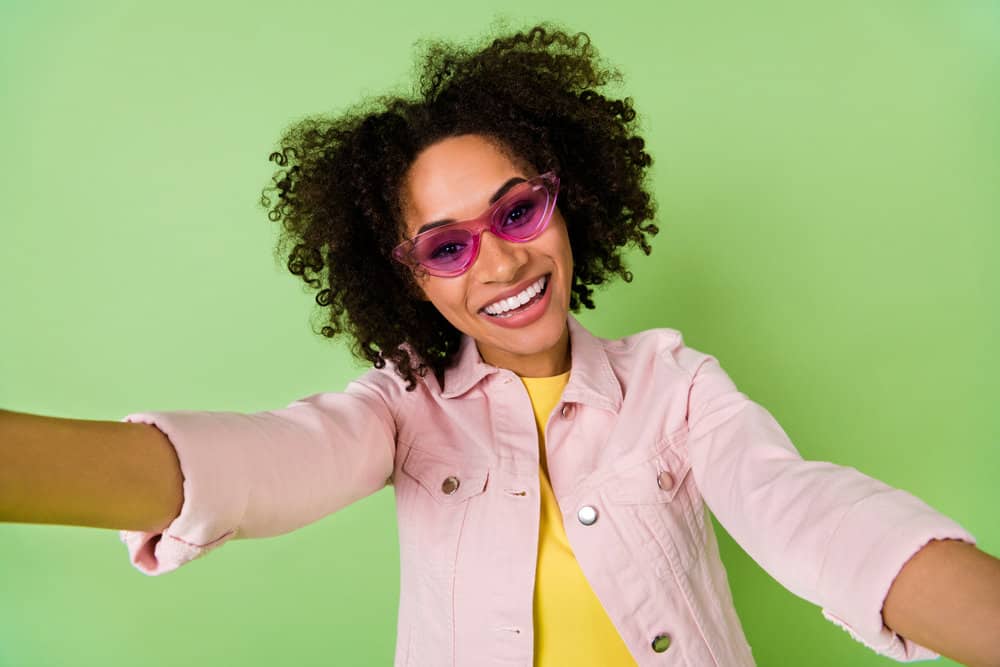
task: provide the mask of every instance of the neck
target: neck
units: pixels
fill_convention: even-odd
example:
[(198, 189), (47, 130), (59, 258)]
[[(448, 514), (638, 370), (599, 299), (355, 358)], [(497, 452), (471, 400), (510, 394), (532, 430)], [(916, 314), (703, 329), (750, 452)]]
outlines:
[(557, 343), (551, 347), (539, 353), (527, 355), (522, 355), (496, 350), (487, 350), (485, 355), (483, 348), (477, 345), (484, 362), (497, 367), (508, 369), (522, 377), (549, 377), (562, 374), (570, 370), (571, 366), (571, 356), (569, 330), (567, 326), (563, 331)]

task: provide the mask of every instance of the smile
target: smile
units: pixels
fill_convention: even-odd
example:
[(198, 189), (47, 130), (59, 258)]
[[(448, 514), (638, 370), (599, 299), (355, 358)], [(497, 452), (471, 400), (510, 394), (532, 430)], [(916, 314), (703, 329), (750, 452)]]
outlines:
[(492, 317), (508, 317), (516, 310), (534, 301), (540, 300), (544, 294), (548, 281), (548, 275), (541, 277), (518, 294), (498, 301), (483, 308), (484, 313)]

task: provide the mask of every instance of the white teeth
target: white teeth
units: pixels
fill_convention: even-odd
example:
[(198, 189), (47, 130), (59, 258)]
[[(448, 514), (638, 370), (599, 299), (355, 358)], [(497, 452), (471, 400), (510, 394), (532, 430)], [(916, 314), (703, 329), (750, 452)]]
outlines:
[(514, 296), (500, 300), (487, 306), (483, 310), (490, 315), (497, 316), (514, 309), (525, 304), (540, 293), (544, 288), (547, 283), (547, 276), (543, 276), (534, 283), (518, 294)]

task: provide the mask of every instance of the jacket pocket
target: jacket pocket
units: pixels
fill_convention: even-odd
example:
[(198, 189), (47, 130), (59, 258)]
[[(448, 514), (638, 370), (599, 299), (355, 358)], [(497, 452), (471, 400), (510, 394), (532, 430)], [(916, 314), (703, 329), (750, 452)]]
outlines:
[(475, 462), (461, 462), (449, 461), (411, 446), (402, 464), (402, 470), (430, 495), (437, 503), (448, 506), (456, 505), (484, 492), (488, 478), (488, 466)]
[(656, 565), (657, 577), (669, 576), (670, 568), (683, 572), (701, 557), (706, 541), (706, 524), (703, 501), (695, 483), (687, 450), (687, 434), (686, 430), (667, 437), (658, 445), (656, 454), (645, 461), (617, 473), (604, 483), (603, 491), (610, 507), (621, 520), (624, 532), (631, 536), (640, 555)]
[(484, 493), (489, 475), (488, 465), (475, 461), (452, 461), (411, 446), (405, 454), (395, 481), (401, 546), (405, 551), (412, 548), (411, 555), (424, 564), (432, 563), (436, 571), (445, 572), (454, 569), (454, 560), (470, 500)]

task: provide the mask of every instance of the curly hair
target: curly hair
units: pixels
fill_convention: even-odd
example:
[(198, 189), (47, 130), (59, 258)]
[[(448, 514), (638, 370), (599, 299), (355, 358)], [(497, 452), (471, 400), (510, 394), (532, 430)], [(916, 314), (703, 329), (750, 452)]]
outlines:
[(313, 116), (286, 129), (277, 151), (268, 158), (280, 167), (260, 198), (271, 220), (283, 224), (276, 252), (286, 260), (288, 270), (317, 292), (315, 299), (326, 319), (319, 333), (330, 338), (346, 332), (353, 340), (352, 353), (382, 369), (389, 360), (410, 391), (430, 369), (440, 381), (458, 349), (462, 335), (427, 301), (419, 299), (414, 277), (407, 267), (392, 260), (390, 252), (403, 238), (401, 190), (409, 167), (421, 151), (442, 138), (477, 133), (495, 142), (511, 155), (542, 172), (554, 170), (561, 178), (559, 207), (566, 221), (574, 260), (570, 309), (594, 308), (592, 287), (617, 276), (630, 283), (632, 276), (620, 257), (623, 246), (636, 246), (648, 255), (651, 251), (647, 237), (656, 234), (654, 201), (643, 183), (651, 160), (637, 131), (631, 98), (610, 99), (597, 90), (621, 78), (617, 70), (601, 64), (588, 36), (545, 24), (493, 40), (484, 47), (468, 47), (437, 41), (426, 43), (413, 94), (372, 99), (334, 117)]

